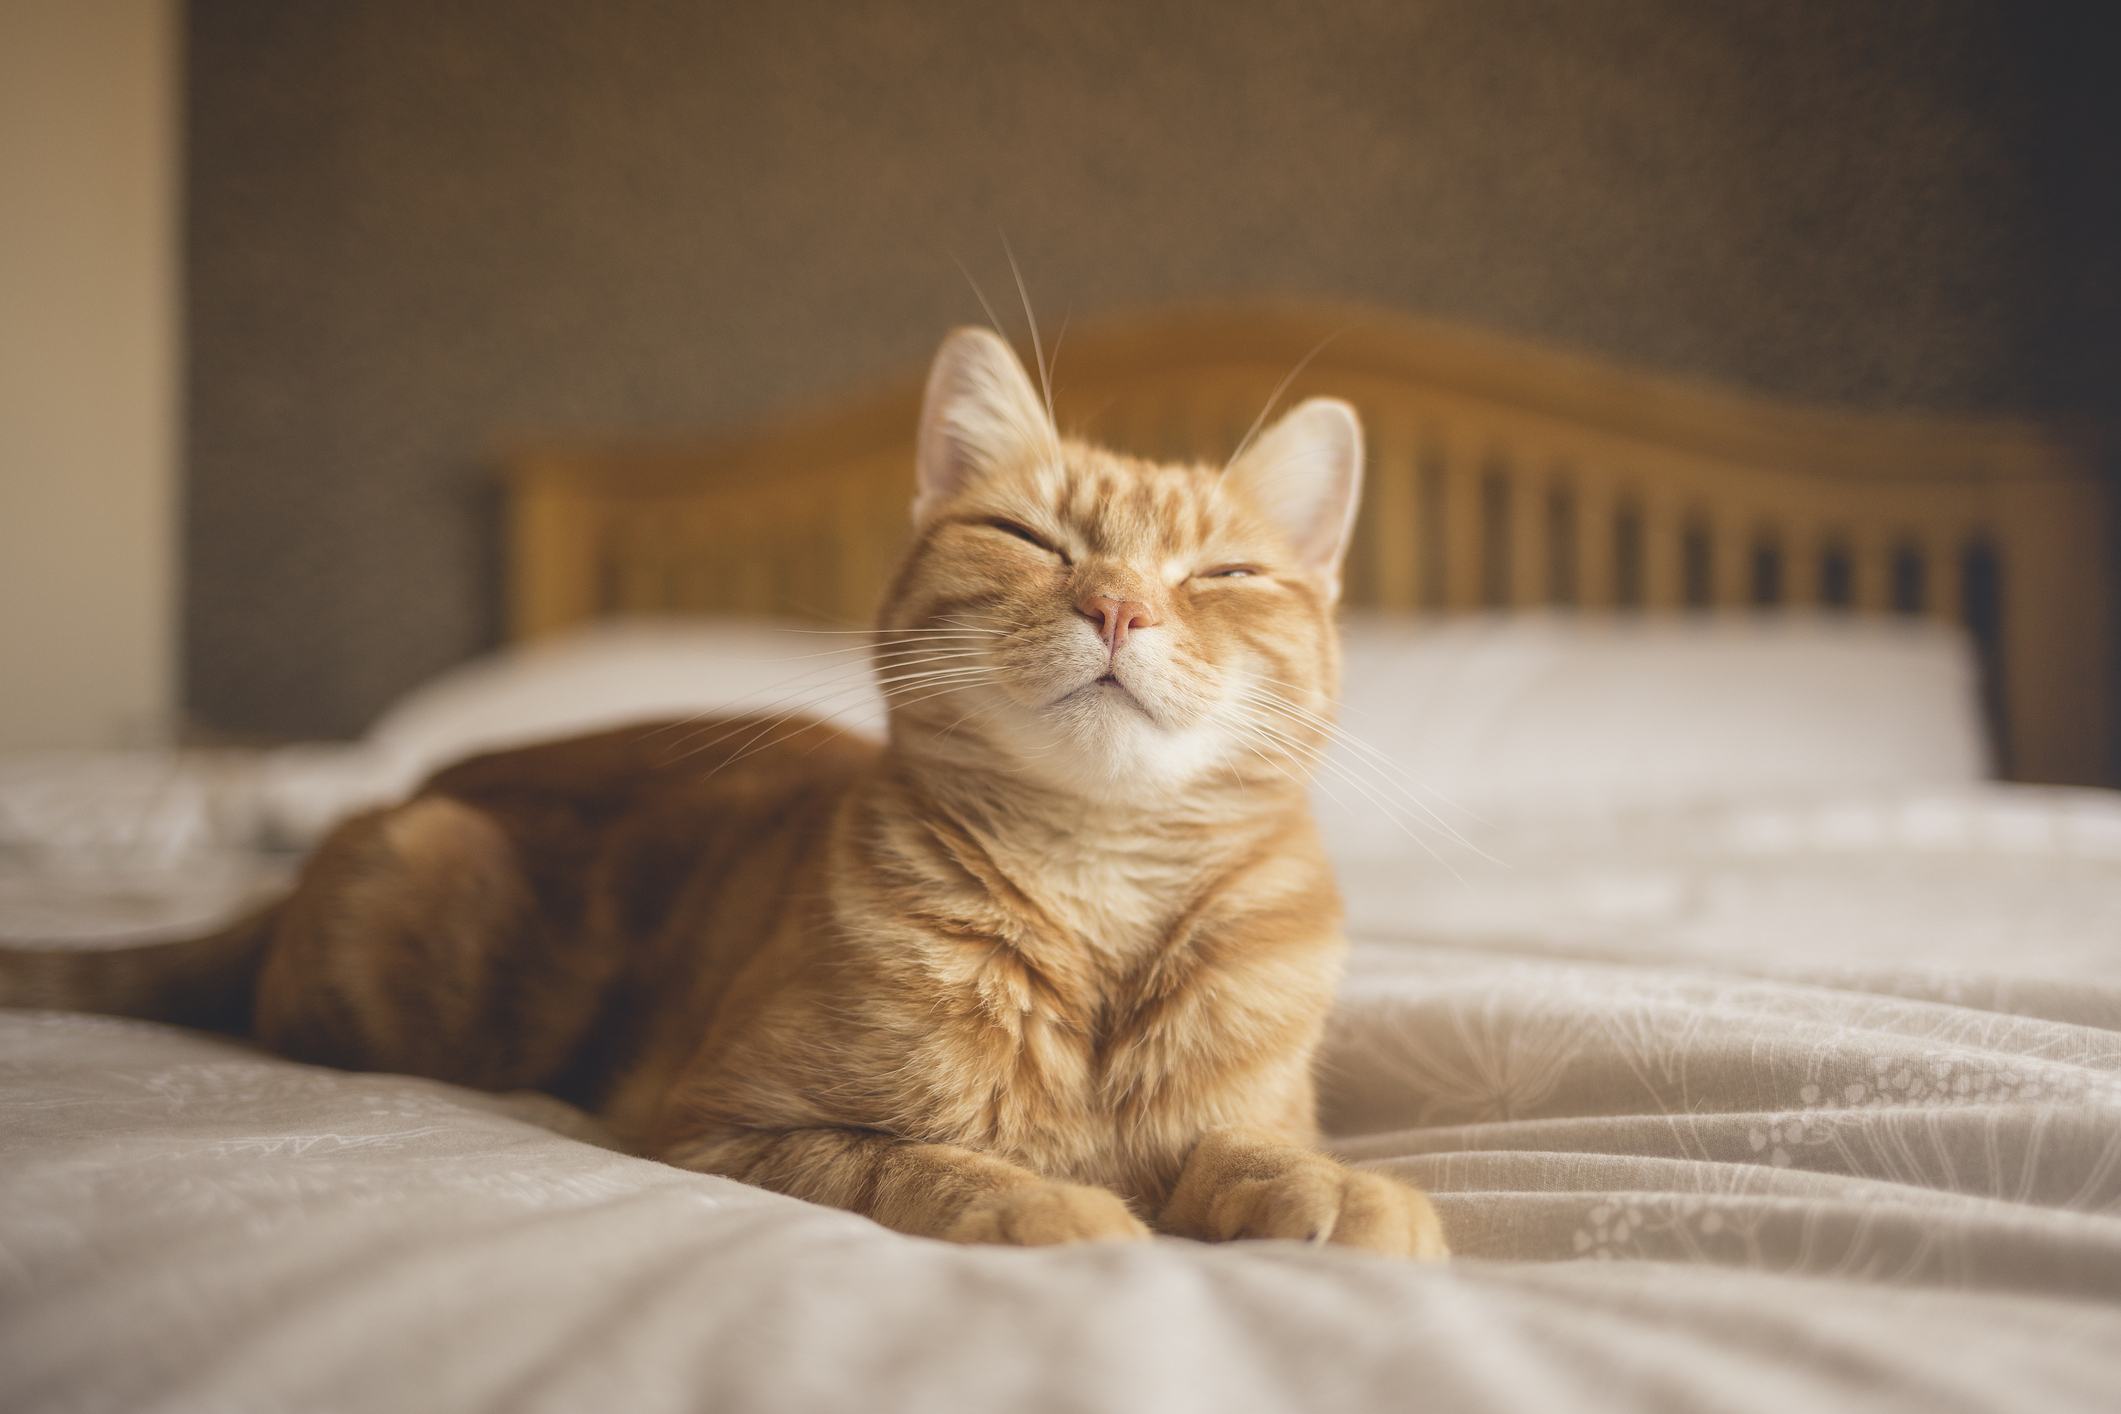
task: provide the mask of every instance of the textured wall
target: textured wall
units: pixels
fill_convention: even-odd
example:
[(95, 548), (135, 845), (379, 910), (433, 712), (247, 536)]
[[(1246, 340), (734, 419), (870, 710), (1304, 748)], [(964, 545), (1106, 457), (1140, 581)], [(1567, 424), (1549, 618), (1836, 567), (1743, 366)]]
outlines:
[(478, 458), (507, 432), (714, 427), (904, 372), (976, 309), (953, 252), (995, 293), (1007, 284), (997, 231), (1013, 241), (1043, 316), (1199, 295), (1273, 291), (1370, 300), (1804, 399), (1955, 410), (2095, 406), (2113, 322), (2084, 314), (2080, 271), (2113, 259), (2062, 198), (2083, 164), (2054, 132), (2085, 118), (2042, 97), (2049, 73), (2082, 60), (2016, 7), (1886, 0), (1481, 0), (1200, 3), (698, 5), (637, 0), (394, 0), (294, 7), (268, 0), (193, 0), (191, 22), (192, 423), (188, 525), (188, 694), (198, 720), (225, 730), (350, 734), (398, 691), (493, 638), (494, 508)]

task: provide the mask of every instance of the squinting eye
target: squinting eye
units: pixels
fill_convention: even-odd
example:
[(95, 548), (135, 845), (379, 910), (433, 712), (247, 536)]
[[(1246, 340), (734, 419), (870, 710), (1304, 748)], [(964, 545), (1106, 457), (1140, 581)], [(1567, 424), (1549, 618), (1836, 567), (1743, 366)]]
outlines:
[(1199, 578), (1227, 578), (1250, 577), (1259, 573), (1254, 567), (1243, 565), (1226, 565), (1203, 572)]
[(988, 522), (989, 526), (1026, 542), (1047, 553), (1056, 555), (1066, 563), (1068, 557), (1026, 527), (1012, 521), (997, 519)]

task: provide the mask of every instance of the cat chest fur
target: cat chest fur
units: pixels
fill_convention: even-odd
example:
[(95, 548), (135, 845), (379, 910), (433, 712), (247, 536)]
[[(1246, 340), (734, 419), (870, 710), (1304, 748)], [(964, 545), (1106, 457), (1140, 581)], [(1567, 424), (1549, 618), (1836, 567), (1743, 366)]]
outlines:
[(1308, 1064), (1338, 970), (1337, 902), (1322, 868), (1296, 842), (1275, 838), (1199, 851), (1095, 828), (1066, 841), (1039, 839), (1036, 870), (997, 841), (940, 840), (928, 829), (907, 831), (876, 849), (874, 834), (855, 829), (833, 873), (847, 883), (835, 891), (836, 931), (861, 940), (849, 953), (833, 1051), (819, 1056), (809, 1091), (824, 1117), (926, 1141), (965, 1144), (1012, 1156), (1044, 1172), (1151, 1196), (1169, 1184), (1193, 1137), (1214, 1125), (1247, 1124), (1306, 1142), (1314, 1136)]

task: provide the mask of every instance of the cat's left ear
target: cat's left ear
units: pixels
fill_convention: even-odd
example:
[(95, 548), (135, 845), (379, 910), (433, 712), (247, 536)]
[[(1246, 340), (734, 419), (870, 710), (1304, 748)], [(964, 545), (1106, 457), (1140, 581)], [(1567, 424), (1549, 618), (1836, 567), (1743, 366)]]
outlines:
[(1297, 406), (1260, 437), (1227, 469), (1226, 481), (1242, 489), (1283, 531), (1303, 568), (1324, 581), (1333, 600), (1340, 594), (1340, 569), (1349, 541), (1360, 496), (1363, 444), (1360, 423), (1353, 407), (1338, 399), (1313, 398)]
[(918, 528), (981, 474), (1053, 449), (1058, 439), (1044, 406), (1009, 344), (990, 329), (966, 326), (952, 332), (939, 350), (929, 376), (918, 433), (917, 493), (911, 513)]

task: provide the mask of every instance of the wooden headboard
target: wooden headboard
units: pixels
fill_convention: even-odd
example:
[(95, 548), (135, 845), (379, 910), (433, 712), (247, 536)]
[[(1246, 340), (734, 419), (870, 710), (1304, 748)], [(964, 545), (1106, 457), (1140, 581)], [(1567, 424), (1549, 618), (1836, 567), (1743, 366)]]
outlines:
[[(1662, 378), (1461, 328), (1360, 308), (1281, 304), (1166, 310), (1071, 327), (1059, 355), (1053, 396), (1062, 429), (1130, 453), (1222, 461), (1293, 367), (1313, 355), (1282, 397), (1343, 396), (1362, 410), (1369, 455), (1364, 501), (1346, 577), (1349, 604), (1391, 611), (1467, 611), (1554, 605), (1619, 610), (1796, 606), (1940, 616), (1966, 625), (1981, 652), (1999, 766), (2018, 779), (2066, 783), (2113, 781), (2114, 617), (2109, 505), (2093, 451), (2027, 422), (1923, 420), (1796, 408)], [(906, 535), (919, 378), (899, 387), (733, 439), (689, 444), (537, 444), (510, 453), (511, 632), (527, 639), (618, 612), (746, 613), (864, 624)]]

